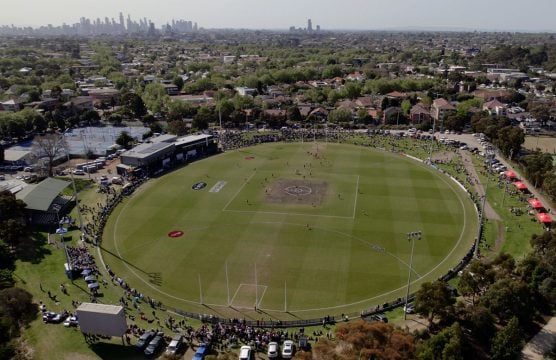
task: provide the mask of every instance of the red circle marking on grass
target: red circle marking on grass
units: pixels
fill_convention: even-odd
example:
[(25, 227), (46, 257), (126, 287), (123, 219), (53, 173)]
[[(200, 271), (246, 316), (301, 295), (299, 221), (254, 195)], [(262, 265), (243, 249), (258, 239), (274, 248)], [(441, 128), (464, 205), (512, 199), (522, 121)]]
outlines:
[(252, 160), (256, 158), (253, 156), (249, 156), (244, 158), (246, 159), (244, 160)]
[(168, 236), (172, 238), (174, 238), (181, 237), (184, 233), (183, 231), (175, 230), (176, 231), (172, 231), (168, 233)]

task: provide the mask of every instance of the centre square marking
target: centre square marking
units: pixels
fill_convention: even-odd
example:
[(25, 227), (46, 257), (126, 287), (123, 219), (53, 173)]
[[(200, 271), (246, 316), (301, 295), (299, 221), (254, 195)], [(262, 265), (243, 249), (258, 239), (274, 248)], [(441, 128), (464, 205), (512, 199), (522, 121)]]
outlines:
[(314, 205), (318, 205), (322, 203), (326, 195), (328, 187), (328, 182), (320, 180), (290, 179), (278, 179), (265, 188), (265, 201), (272, 203), (295, 204)]

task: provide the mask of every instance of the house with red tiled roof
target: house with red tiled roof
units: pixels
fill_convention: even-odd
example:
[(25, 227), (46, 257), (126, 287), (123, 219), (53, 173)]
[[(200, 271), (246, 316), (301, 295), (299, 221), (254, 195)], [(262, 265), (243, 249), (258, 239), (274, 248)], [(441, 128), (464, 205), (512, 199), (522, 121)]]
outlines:
[(408, 96), (406, 93), (395, 91), (394, 91), (385, 95), (386, 97), (396, 99), (404, 99)]
[(473, 96), (481, 98), (485, 100), (485, 101), (489, 101), (494, 99), (501, 100), (508, 99), (510, 98), (512, 94), (509, 90), (501, 89), (476, 89), (472, 94)]
[(364, 96), (356, 99), (355, 102), (359, 107), (363, 107), (367, 108), (373, 106), (373, 100), (371, 96)]
[(327, 119), (327, 118), (329, 111), (321, 107), (318, 107), (311, 111), (309, 115), (311, 115), (316, 117), (319, 119), (323, 120)]
[(419, 124), (431, 120), (431, 116), (428, 108), (427, 106), (421, 103), (419, 103), (415, 105), (410, 109), (409, 118), (411, 123), (414, 124)]
[(336, 108), (341, 109), (339, 108), (347, 109), (353, 112), (354, 111), (355, 111), (358, 106), (357, 105), (354, 101), (348, 100), (345, 100), (341, 101), (336, 104)]
[(507, 104), (505, 104), (495, 99), (494, 99), (483, 104), (482, 110), (484, 111), (488, 111), (490, 115), (496, 115), (501, 116), (506, 114)]
[(444, 120), (449, 114), (454, 113), (456, 109), (450, 102), (443, 98), (439, 98), (434, 100), (431, 108), (431, 117), (436, 120)]

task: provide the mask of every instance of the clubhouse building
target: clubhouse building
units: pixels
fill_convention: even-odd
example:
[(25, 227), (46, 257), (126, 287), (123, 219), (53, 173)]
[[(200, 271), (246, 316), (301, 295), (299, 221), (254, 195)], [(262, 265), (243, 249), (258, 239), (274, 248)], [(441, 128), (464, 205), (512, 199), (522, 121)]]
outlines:
[(162, 135), (148, 139), (149, 140), (121, 154), (121, 165), (118, 169), (119, 172), (129, 171), (130, 169), (141, 168), (152, 174), (157, 172), (198, 158), (215, 154), (218, 150), (216, 138), (212, 135), (208, 134), (199, 134), (180, 137), (173, 135)]

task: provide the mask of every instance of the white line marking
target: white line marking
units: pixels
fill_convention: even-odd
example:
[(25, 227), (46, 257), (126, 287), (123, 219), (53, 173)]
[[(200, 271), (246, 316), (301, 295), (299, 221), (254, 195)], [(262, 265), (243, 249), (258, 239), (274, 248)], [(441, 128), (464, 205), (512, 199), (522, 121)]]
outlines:
[(355, 193), (354, 202), (354, 206), (352, 218), (355, 219), (357, 206), (357, 202), (359, 189), (359, 183), (360, 177), (361, 176), (357, 175), (357, 179)]
[(239, 194), (245, 186), (251, 179), (256, 173), (256, 171), (251, 174), (251, 175), (242, 185), (234, 195), (228, 202), (224, 207), (223, 210), (224, 212), (226, 209), (233, 201)]
[(329, 215), (309, 214), (301, 213), (283, 212), (279, 212), (261, 211), (239, 210), (225, 209), (221, 211), (227, 212), (248, 213), (259, 214), (282, 215), (306, 216), (315, 217), (335, 218), (344, 219), (352, 219), (352, 216), (343, 216)]

